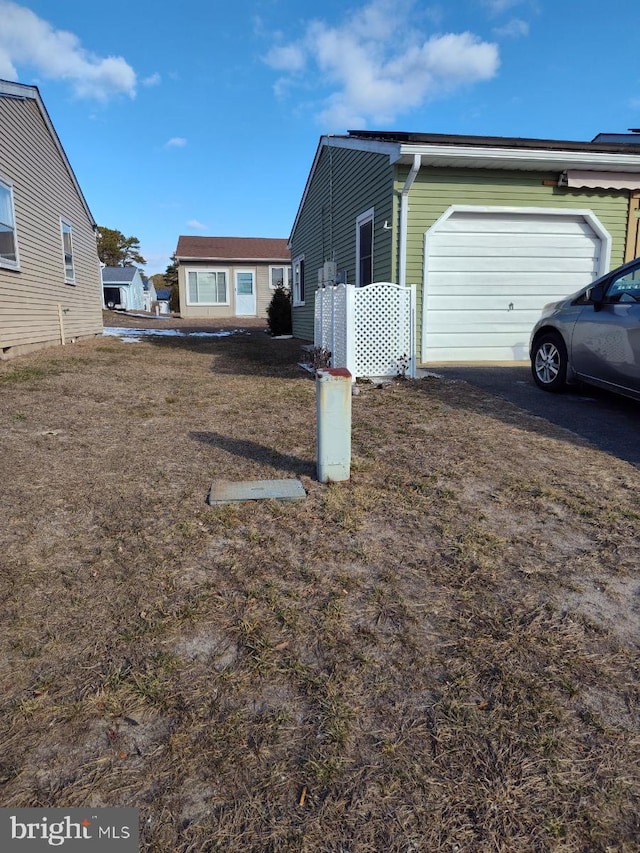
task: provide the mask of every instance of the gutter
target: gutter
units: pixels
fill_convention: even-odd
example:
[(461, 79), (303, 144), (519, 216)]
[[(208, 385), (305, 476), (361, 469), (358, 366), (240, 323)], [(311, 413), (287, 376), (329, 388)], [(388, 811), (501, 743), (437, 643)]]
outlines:
[(400, 286), (406, 286), (407, 250), (408, 214), (409, 209), (408, 204), (408, 195), (422, 164), (422, 154), (414, 154), (413, 163), (410, 170), (401, 193), (400, 220), (399, 273), (399, 282)]
[(574, 169), (640, 172), (640, 152), (629, 151), (627, 145), (624, 152), (603, 151), (563, 149), (489, 147), (445, 144), (436, 145), (414, 144), (402, 144), (394, 162), (411, 162), (418, 153), (423, 156), (422, 165), (515, 169), (527, 169), (540, 171)]

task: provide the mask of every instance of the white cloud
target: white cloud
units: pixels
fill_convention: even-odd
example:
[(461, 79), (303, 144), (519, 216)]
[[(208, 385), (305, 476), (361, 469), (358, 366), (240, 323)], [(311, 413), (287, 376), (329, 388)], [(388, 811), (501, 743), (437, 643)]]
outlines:
[(484, 4), (492, 14), (497, 15), (501, 14), (521, 4), (524, 0), (484, 0)]
[(334, 90), (321, 105), (318, 118), (326, 130), (366, 126), (367, 121), (391, 124), (397, 116), (464, 85), (490, 79), (496, 74), (499, 64), (498, 47), (468, 32), (427, 36), (415, 27), (416, 0), (371, 0), (339, 26), (331, 26), (320, 20), (310, 22), (299, 41), (289, 44), (278, 44), (266, 54), (265, 63), (286, 74), (275, 82), (274, 90), (283, 96), (294, 83), (309, 83), (303, 72), (307, 71)]
[(285, 45), (283, 46), (276, 46), (269, 51), (266, 57), (266, 61), (273, 69), (290, 72), (295, 72), (303, 69), (306, 61), (304, 52), (300, 46), (296, 45)]
[(166, 148), (178, 148), (187, 146), (187, 141), (185, 138), (177, 137), (173, 137), (166, 142), (165, 145)]
[(506, 37), (515, 38), (528, 36), (530, 28), (528, 23), (520, 19), (513, 19), (506, 24), (500, 27), (494, 29), (495, 34), (500, 37)]
[(142, 79), (141, 82), (143, 86), (148, 87), (154, 86), (160, 84), (161, 80), (160, 74), (156, 72), (151, 75), (147, 77)]
[(70, 32), (57, 29), (25, 7), (6, 0), (0, 0), (0, 76), (12, 80), (18, 80), (18, 69), (24, 67), (35, 69), (37, 73), (47, 78), (70, 82), (77, 96), (105, 100), (115, 95), (124, 94), (134, 98), (136, 89), (136, 72), (122, 57), (98, 57), (83, 48), (77, 36)]
[(202, 223), (195, 219), (187, 221), (186, 225), (190, 228), (197, 231), (207, 231), (208, 226)]

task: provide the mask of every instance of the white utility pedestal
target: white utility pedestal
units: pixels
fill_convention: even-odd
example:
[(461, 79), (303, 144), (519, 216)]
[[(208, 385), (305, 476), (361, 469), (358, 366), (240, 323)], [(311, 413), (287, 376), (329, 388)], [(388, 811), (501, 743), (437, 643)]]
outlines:
[(317, 475), (320, 483), (350, 480), (351, 444), (351, 421), (352, 375), (346, 368), (322, 368), (316, 372), (317, 445)]

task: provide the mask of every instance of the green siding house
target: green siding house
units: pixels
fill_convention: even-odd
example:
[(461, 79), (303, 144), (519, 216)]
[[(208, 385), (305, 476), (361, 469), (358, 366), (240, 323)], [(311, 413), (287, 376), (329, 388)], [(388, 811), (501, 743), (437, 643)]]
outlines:
[(545, 303), (569, 295), (609, 269), (640, 254), (640, 136), (602, 137), (590, 142), (356, 131), (343, 136), (321, 137), (289, 239), (293, 273), (293, 334), (313, 341), (315, 292), (320, 284), (328, 285), (327, 268), (335, 275), (335, 281), (361, 287), (378, 281), (416, 287), (416, 362), (426, 364), (454, 361), (498, 361), (527, 359), (529, 333)]

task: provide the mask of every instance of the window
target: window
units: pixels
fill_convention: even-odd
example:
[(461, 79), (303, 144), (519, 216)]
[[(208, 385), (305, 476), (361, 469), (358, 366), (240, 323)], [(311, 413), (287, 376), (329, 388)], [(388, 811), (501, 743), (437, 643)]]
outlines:
[(13, 193), (13, 186), (0, 180), (0, 267), (19, 270), (19, 262), (15, 221)]
[(212, 305), (229, 305), (227, 285), (227, 270), (200, 270), (196, 271), (190, 270), (187, 275), (187, 304)]
[(373, 232), (374, 210), (372, 208), (356, 218), (356, 286), (362, 287), (372, 283), (373, 279)]
[(304, 256), (300, 256), (293, 260), (293, 306), (305, 305), (305, 287)]
[(634, 267), (623, 274), (613, 278), (606, 294), (606, 300), (609, 302), (640, 302), (640, 267)]
[(292, 281), (292, 270), (290, 266), (272, 266), (269, 270), (269, 283), (270, 289), (274, 290), (281, 286), (291, 291)]
[(61, 218), (61, 225), (63, 252), (65, 282), (72, 284), (75, 282), (72, 235), (72, 225), (67, 221)]

